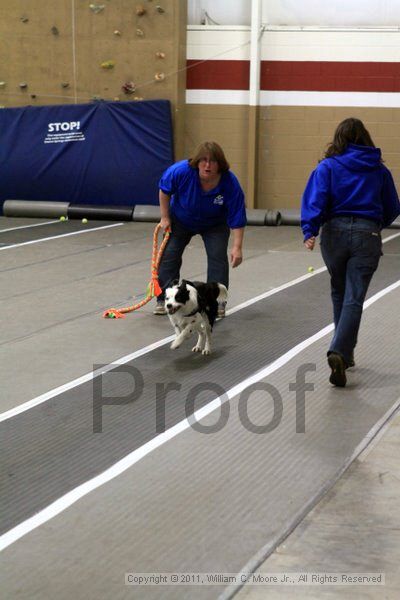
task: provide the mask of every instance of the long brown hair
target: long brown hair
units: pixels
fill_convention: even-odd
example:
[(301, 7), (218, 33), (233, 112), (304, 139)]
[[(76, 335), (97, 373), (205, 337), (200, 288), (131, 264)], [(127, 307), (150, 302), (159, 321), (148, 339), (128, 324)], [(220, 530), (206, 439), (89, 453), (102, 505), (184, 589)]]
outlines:
[(325, 159), (333, 156), (342, 154), (347, 148), (350, 143), (363, 146), (376, 147), (368, 131), (360, 119), (354, 118), (347, 118), (338, 125), (334, 134), (333, 141), (329, 143), (325, 154)]
[(198, 168), (198, 165), (201, 159), (203, 159), (207, 156), (214, 160), (218, 163), (220, 173), (221, 172), (225, 172), (229, 170), (230, 166), (225, 156), (224, 152), (219, 144), (213, 141), (205, 141), (199, 145), (193, 157), (189, 159), (189, 163), (192, 168)]

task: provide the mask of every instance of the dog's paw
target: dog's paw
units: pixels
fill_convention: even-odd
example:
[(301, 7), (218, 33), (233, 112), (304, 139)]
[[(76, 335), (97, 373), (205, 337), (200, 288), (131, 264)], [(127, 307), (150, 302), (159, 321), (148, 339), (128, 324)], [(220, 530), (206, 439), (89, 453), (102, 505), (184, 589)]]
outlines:
[(203, 350), (202, 351), (202, 355), (209, 355), (211, 354), (211, 350), (209, 349), (205, 349)]
[(181, 344), (181, 343), (176, 340), (175, 340), (171, 343), (170, 348), (171, 349), (173, 350), (179, 348)]
[(192, 348), (192, 352), (201, 352), (202, 350), (201, 346), (196, 345)]

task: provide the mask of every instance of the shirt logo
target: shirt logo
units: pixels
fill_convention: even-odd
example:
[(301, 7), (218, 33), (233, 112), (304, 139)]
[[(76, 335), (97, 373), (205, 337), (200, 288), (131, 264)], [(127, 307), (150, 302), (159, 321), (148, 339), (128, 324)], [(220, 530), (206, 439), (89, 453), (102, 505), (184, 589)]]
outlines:
[(219, 195), (217, 196), (216, 196), (213, 202), (215, 204), (219, 205), (223, 205), (224, 203), (224, 199), (223, 195)]

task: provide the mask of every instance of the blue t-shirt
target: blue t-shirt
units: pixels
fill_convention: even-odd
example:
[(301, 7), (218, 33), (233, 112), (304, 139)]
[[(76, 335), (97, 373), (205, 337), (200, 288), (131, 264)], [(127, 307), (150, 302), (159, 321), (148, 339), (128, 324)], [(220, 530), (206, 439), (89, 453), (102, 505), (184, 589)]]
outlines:
[(230, 171), (222, 173), (220, 181), (216, 187), (208, 191), (203, 191), (200, 182), (198, 169), (190, 167), (188, 160), (182, 160), (169, 167), (163, 174), (159, 183), (159, 188), (166, 194), (171, 195), (170, 208), (171, 216), (176, 217), (183, 226), (192, 231), (200, 231), (226, 222), (231, 229), (240, 228), (246, 226), (246, 216), (244, 195), (236, 176)]
[(349, 144), (346, 150), (342, 154), (324, 159), (312, 173), (310, 177), (303, 195), (301, 213), (301, 225), (305, 240), (318, 234), (320, 226), (326, 221), (335, 216), (352, 216), (364, 218), (376, 221), (382, 227), (387, 227), (400, 213), (400, 204), (391, 173), (381, 162), (381, 152), (379, 148)]

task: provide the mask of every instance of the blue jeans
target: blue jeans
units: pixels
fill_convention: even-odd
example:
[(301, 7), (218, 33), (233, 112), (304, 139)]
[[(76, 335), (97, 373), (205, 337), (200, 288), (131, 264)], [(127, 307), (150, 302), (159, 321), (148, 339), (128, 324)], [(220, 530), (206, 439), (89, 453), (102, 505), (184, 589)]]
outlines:
[(182, 263), (182, 256), (185, 248), (190, 241), (192, 237), (198, 233), (202, 237), (207, 256), (207, 282), (213, 281), (222, 283), (228, 288), (229, 280), (229, 265), (227, 253), (230, 230), (227, 224), (223, 224), (215, 226), (196, 232), (188, 230), (177, 219), (172, 219), (171, 230), (171, 235), (163, 254), (159, 268), (159, 281), (160, 285), (163, 290), (163, 294), (158, 297), (158, 300), (164, 300), (164, 291), (170, 285), (172, 281), (180, 278), (180, 270)]
[(331, 295), (333, 306), (335, 332), (328, 353), (334, 352), (341, 355), (347, 364), (351, 361), (356, 344), (362, 313), (363, 303), (373, 274), (377, 268), (382, 251), (382, 245), (379, 225), (375, 221), (349, 216), (334, 218), (324, 224), (321, 234), (321, 252), (331, 278)]

